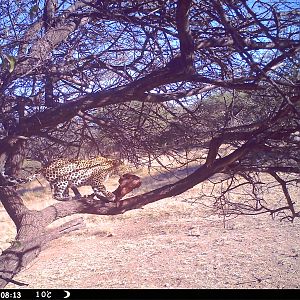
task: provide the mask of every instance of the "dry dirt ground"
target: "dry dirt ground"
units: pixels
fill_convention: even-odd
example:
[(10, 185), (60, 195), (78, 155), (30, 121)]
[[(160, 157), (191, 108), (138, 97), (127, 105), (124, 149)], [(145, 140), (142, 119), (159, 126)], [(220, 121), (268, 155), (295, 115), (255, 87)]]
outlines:
[[(291, 223), (274, 221), (267, 215), (252, 217), (240, 217), (227, 221), (224, 226), (222, 218), (208, 214), (208, 210), (200, 202), (195, 203), (190, 199), (201, 192), (201, 184), (179, 196), (162, 200), (146, 206), (142, 209), (131, 211), (118, 216), (104, 216), (82, 215), (86, 222), (86, 228), (72, 233), (52, 242), (42, 254), (14, 278), (19, 281), (28, 284), (27, 288), (214, 288), (300, 288), (300, 222)], [(40, 209), (53, 203), (48, 186), (42, 187), (36, 182), (20, 190), (27, 205), (33, 209)], [(5, 249), (14, 236), (14, 228), (1, 205), (0, 207), (0, 248)], [(118, 179), (111, 179), (108, 185), (113, 191), (113, 185)], [(55, 225), (79, 216), (72, 216), (59, 221)], [(19, 287), (10, 283), (7, 288), (13, 289)], [(150, 186), (146, 179), (143, 186)], [(161, 183), (152, 183), (152, 187)], [(138, 189), (136, 193), (143, 191)]]

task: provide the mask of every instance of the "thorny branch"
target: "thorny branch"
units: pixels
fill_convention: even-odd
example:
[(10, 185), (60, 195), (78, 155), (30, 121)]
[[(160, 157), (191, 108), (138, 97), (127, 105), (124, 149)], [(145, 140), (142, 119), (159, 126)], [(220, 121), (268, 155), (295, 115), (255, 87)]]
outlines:
[[(299, 216), (296, 189), (299, 185), (300, 101), (299, 68), (300, 64), (299, 9), (287, 1), (234, 1), (230, 0), (186, 1), (103, 1), (91, 0), (66, 2), (61, 0), (29, 1), (18, 2), (0, 0), (0, 161), (7, 174), (18, 176), (26, 159), (48, 162), (59, 157), (85, 157), (95, 155), (116, 155), (138, 165), (148, 166), (151, 171), (157, 165), (169, 175), (175, 173), (174, 182), (137, 196), (124, 199), (115, 208), (100, 207), (98, 212), (114, 214), (141, 207), (149, 203), (180, 194), (221, 174), (227, 178), (213, 184), (212, 194), (207, 196), (214, 199), (215, 207), (223, 216), (266, 213), (292, 221)], [(19, 231), (18, 236), (36, 233), (34, 224), (46, 226), (40, 212), (29, 211), (13, 188), (8, 187), (0, 191), (2, 203)], [(84, 199), (80, 202), (58, 203), (55, 207), (62, 216), (77, 212), (89, 203)], [(277, 191), (283, 198), (276, 202), (265, 190)], [(11, 269), (17, 271), (19, 266), (9, 259)], [(24, 227), (24, 214), (30, 219), (28, 227)], [(30, 260), (35, 254), (35, 249), (29, 252)], [(204, 195), (198, 195), (203, 202)]]

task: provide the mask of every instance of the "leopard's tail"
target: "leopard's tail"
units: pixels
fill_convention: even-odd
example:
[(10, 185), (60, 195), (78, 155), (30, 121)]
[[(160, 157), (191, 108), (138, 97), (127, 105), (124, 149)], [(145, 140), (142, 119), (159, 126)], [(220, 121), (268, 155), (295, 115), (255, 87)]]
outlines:
[(35, 180), (40, 174), (39, 172), (32, 175), (26, 178), (22, 179), (14, 177), (10, 175), (5, 174), (5, 171), (2, 171), (1, 174), (4, 180), (4, 184), (1, 184), (1, 186), (15, 186), (29, 182)]

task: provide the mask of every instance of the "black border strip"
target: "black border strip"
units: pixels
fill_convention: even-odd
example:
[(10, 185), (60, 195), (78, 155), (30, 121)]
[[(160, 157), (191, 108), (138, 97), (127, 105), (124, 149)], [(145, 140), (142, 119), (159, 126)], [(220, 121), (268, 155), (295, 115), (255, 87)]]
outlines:
[(241, 289), (233, 290), (222, 290), (218, 289), (212, 290), (205, 289), (200, 290), (192, 289), (130, 289), (113, 289), (109, 290), (101, 289), (69, 289), (6, 289), (0, 291), (0, 300), (9, 299), (17, 299), (22, 300), (26, 299), (35, 300), (44, 300), (53, 299), (57, 300), (62, 299), (76, 300), (87, 299), (101, 299), (105, 300), (120, 299), (151, 299), (155, 300), (166, 299), (199, 299), (203, 300), (214, 299), (244, 299), (248, 300), (267, 299), (272, 299), (276, 300), (285, 299), (300, 299), (300, 290), (263, 290), (253, 289), (245, 290)]

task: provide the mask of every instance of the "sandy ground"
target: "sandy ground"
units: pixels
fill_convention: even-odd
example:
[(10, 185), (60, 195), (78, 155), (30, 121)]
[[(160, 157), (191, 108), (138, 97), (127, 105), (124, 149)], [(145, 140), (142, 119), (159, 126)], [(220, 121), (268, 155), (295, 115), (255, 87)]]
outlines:
[[(48, 247), (42, 254), (14, 278), (28, 284), (27, 288), (235, 288), (280, 288), (300, 288), (300, 222), (291, 223), (274, 221), (267, 215), (253, 217), (245, 216), (227, 221), (224, 226), (222, 218), (210, 215), (205, 207), (198, 202), (194, 203), (190, 198), (200, 193), (201, 184), (179, 196), (162, 200), (139, 209), (117, 216), (101, 216), (83, 215), (87, 228), (72, 233), (50, 243)], [(44, 189), (36, 183), (29, 187), (34, 191), (24, 194), (24, 200), (29, 207), (39, 209), (53, 203), (47, 185)], [(1, 231), (0, 248), (5, 249), (14, 236), (14, 228), (1, 205), (0, 208), (0, 227)], [(7, 288), (13, 289), (19, 287), (10, 283)], [(75, 218), (79, 215), (66, 218), (57, 223)]]

